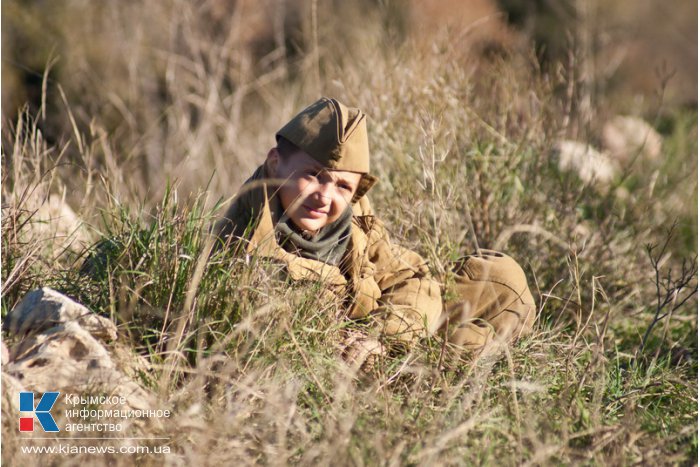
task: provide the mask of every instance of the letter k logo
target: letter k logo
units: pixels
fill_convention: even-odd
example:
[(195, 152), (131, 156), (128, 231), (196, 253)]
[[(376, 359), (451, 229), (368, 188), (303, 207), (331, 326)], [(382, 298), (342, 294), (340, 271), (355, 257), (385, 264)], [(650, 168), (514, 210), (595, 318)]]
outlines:
[[(35, 409), (34, 402), (34, 392), (19, 392), (20, 412), (34, 412), (40, 424), (45, 432), (58, 432), (60, 431), (53, 417), (50, 412), (60, 393), (58, 392), (45, 392), (42, 396), (38, 404)], [(33, 431), (33, 417), (20, 417), (20, 431)]]

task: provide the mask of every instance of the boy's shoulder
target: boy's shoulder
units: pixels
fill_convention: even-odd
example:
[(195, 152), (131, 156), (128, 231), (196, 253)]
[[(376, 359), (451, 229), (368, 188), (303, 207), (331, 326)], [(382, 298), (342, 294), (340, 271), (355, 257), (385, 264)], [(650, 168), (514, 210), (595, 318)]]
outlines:
[(367, 196), (362, 196), (353, 206), (353, 216), (358, 217), (370, 216), (374, 216), (374, 212)]
[(367, 196), (363, 196), (353, 204), (353, 220), (362, 230), (365, 234), (369, 234), (370, 230), (373, 228), (375, 219), (373, 210)]

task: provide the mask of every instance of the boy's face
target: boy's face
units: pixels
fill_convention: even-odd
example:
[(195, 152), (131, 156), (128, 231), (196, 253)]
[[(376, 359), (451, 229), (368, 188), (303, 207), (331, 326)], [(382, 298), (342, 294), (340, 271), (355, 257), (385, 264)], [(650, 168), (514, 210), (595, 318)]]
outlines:
[(283, 209), (298, 228), (305, 231), (315, 232), (338, 219), (350, 203), (361, 179), (361, 174), (353, 172), (329, 170), (303, 151), (298, 151), (283, 159), (277, 150), (273, 147), (268, 154), (267, 162), (269, 171), (272, 176), (279, 179), (286, 180), (279, 189), (278, 193)]

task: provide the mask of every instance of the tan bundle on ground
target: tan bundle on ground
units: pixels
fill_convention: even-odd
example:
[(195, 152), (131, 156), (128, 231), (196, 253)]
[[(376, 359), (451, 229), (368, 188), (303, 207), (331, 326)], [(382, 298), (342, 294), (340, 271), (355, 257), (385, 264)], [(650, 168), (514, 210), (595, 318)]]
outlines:
[(527, 334), (531, 331), (536, 315), (536, 308), (534, 299), (528, 287), (524, 272), (517, 262), (505, 254), (490, 250), (479, 250), (478, 254), (467, 256), (455, 264), (455, 291), (458, 297), (445, 305), (446, 321), (440, 332), (446, 329), (449, 342), (474, 350), (480, 350), (498, 337), (505, 341), (510, 341)]

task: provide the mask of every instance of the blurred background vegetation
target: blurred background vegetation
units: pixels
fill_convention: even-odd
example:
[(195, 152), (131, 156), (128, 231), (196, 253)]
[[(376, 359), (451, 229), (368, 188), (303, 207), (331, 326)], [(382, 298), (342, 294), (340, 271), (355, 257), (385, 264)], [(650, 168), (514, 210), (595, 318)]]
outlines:
[[(46, 90), (45, 115), (40, 124), (44, 137), (53, 144), (72, 131), (58, 88), (60, 84), (81, 130), (95, 123), (111, 138), (117, 160), (129, 163), (144, 186), (159, 187), (167, 177), (192, 178), (191, 188), (210, 178), (210, 164), (195, 163), (204, 157), (223, 158), (237, 165), (254, 147), (261, 155), (273, 140), (247, 137), (248, 129), (257, 127), (259, 115), (278, 114), (277, 125), (301, 102), (310, 101), (315, 95), (340, 93), (345, 66), (361, 67), (377, 52), (400, 64), (403, 54), (431, 47), (439, 34), (448, 35), (453, 57), (469, 69), (483, 62), (505, 59), (512, 61), (531, 56), (546, 75), (569, 74), (556, 91), (562, 98), (574, 91), (576, 124), (566, 130), (571, 134), (594, 139), (602, 123), (614, 113), (641, 116), (667, 135), (672, 132), (677, 111), (697, 109), (697, 2), (570, 0), (469, 0), (363, 0), (355, 2), (304, 0), (213, 0), (190, 2), (181, 0), (101, 2), (82, 0), (7, 0), (2, 7), (2, 116), (12, 122), (26, 103), (34, 113), (42, 106), (42, 85)], [(194, 129), (198, 136), (194, 146), (178, 144), (172, 134)], [(207, 122), (205, 116), (215, 111), (221, 120)], [(409, 41), (415, 48), (410, 52), (400, 46)], [(256, 133), (273, 135), (271, 126)], [(163, 189), (149, 194), (158, 199)], [(214, 188), (228, 188), (214, 180)], [(49, 70), (46, 84), (42, 76)]]

